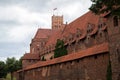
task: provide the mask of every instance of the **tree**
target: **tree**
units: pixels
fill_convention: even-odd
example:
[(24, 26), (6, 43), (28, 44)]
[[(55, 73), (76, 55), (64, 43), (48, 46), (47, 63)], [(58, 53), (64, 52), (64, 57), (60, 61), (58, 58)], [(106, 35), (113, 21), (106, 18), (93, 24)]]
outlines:
[(12, 74), (13, 72), (18, 70), (22, 68), (22, 62), (20, 58), (20, 60), (16, 60), (13, 56), (12, 58), (7, 58), (6, 63), (6, 68), (9, 74), (10, 72), (11, 74), (11, 80), (13, 80), (13, 75)]
[(106, 13), (110, 12), (112, 15), (116, 15), (120, 16), (120, 0), (91, 0), (92, 2), (92, 4), (90, 8), (89, 9), (94, 13), (99, 15), (100, 14)]
[(18, 70), (22, 68), (22, 62), (21, 58), (18, 60), (17, 61), (14, 57), (12, 58), (7, 58), (6, 62), (0, 61), (0, 78), (5, 78), (7, 74), (7, 73), (11, 73), (11, 80), (13, 80), (12, 72), (13, 74), (13, 72)]
[(64, 45), (64, 41), (59, 39), (58, 39), (55, 47), (54, 54), (54, 58), (60, 57), (66, 55), (67, 55), (67, 50), (65, 46)]
[(2, 61), (0, 61), (0, 78), (5, 78), (7, 73), (6, 69), (5, 68), (5, 63)]

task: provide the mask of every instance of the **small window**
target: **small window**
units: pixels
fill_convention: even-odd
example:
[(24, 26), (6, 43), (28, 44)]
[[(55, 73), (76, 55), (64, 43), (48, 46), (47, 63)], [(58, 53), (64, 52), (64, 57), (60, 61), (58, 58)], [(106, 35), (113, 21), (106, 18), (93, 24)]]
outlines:
[(116, 50), (118, 58), (118, 62), (120, 63), (120, 53), (119, 49)]
[(92, 35), (93, 39), (96, 39), (96, 35)]
[(95, 54), (94, 59), (97, 59), (99, 57), (96, 55)]
[(100, 37), (103, 37), (103, 35), (104, 34), (100, 33)]
[(76, 62), (79, 63), (80, 60), (78, 58)]
[(117, 27), (118, 25), (118, 16), (114, 16), (113, 21), (114, 27)]
[(94, 24), (89, 24), (91, 23), (88, 24), (87, 33), (91, 33), (93, 30)]
[(87, 36), (86, 41), (86, 43), (89, 43), (90, 39), (90, 36)]
[(81, 35), (81, 30), (79, 29), (77, 29), (77, 33), (76, 36), (78, 39)]

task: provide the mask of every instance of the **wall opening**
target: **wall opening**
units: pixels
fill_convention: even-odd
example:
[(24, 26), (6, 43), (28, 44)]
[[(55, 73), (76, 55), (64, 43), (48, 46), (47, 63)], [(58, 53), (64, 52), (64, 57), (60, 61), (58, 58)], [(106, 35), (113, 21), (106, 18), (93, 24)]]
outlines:
[(118, 24), (119, 20), (118, 22), (118, 16), (114, 16), (113, 21), (114, 27), (117, 27), (119, 23)]

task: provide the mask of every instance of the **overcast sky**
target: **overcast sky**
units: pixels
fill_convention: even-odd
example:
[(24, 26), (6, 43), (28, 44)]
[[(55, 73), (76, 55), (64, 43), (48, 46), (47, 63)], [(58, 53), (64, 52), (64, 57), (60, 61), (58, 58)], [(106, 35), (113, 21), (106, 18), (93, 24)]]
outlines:
[[(0, 0), (0, 60), (6, 60), (7, 57), (16, 57), (18, 60), (25, 52), (29, 52), (29, 45), (36, 32), (38, 28), (51, 28), (51, 17), (53, 14), (53, 13), (57, 15), (63, 15), (64, 17), (64, 23), (67, 22), (69, 23), (75, 19), (86, 13), (91, 4), (90, 0)], [(53, 12), (54, 7), (55, 8), (57, 8), (57, 10)]]

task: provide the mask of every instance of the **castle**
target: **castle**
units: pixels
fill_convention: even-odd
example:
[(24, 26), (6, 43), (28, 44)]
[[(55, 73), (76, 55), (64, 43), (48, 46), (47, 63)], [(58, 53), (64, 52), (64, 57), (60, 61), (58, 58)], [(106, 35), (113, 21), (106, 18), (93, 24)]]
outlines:
[[(38, 30), (35, 36), (32, 40), (30, 46), (30, 53), (25, 53), (23, 57), (22, 58), (23, 69), (17, 71), (18, 75), (18, 80), (107, 80), (108, 69), (112, 70), (112, 80), (120, 80), (120, 20), (119, 16), (112, 16), (110, 13), (101, 15), (95, 15), (90, 11), (68, 24), (64, 24), (63, 21), (63, 16), (59, 16), (53, 15), (52, 18), (52, 29), (38, 29)], [(68, 52), (68, 54), (64, 56), (56, 58), (54, 58), (54, 52), (56, 43), (58, 39), (63, 40), (65, 44), (64, 45)], [(110, 68), (109, 64), (110, 65), (112, 66)], [(44, 61), (42, 60), (44, 57)]]

